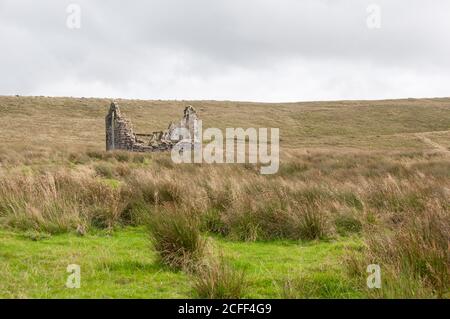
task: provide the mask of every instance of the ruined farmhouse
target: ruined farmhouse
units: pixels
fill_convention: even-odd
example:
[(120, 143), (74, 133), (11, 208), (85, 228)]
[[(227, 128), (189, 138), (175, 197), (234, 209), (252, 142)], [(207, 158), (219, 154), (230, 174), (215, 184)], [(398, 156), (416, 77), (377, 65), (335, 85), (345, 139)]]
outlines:
[[(198, 118), (195, 109), (191, 106), (186, 106), (182, 119), (176, 123), (171, 122), (167, 130), (143, 134), (134, 132), (130, 121), (123, 116), (117, 103), (112, 102), (108, 113), (105, 119), (106, 131), (106, 150), (124, 150), (136, 152), (152, 152), (169, 151), (178, 143), (183, 140), (184, 147), (189, 147), (193, 146), (195, 142), (199, 140), (199, 135), (197, 122)], [(179, 133), (184, 131), (189, 133), (189, 140), (186, 141), (186, 137)]]

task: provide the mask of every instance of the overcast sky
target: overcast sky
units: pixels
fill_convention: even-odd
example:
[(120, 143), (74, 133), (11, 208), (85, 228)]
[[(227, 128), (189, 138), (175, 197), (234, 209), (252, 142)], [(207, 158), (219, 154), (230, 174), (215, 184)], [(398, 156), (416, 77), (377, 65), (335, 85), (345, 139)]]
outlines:
[[(149, 0), (107, 0), (66, 1), (56, 0), (0, 0), (0, 94), (136, 98), (147, 99), (198, 99), (272, 101), (290, 101), (450, 96), (450, 0), (372, 0)], [(77, 4), (81, 10), (78, 20), (77, 9), (69, 4)]]

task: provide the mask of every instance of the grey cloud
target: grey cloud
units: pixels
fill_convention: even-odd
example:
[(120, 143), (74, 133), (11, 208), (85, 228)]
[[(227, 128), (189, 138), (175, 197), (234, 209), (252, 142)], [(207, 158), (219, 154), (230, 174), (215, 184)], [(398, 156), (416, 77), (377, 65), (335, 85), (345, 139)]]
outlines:
[[(110, 95), (143, 98), (172, 98), (270, 100), (290, 100), (399, 97), (421, 95), (450, 95), (443, 82), (450, 81), (450, 42), (446, 40), (450, 30), (449, 1), (391, 0), (366, 1), (354, 0), (246, 0), (199, 0), (107, 1), (93, 0), (71, 1), (44, 0), (37, 2), (21, 0), (0, 0), (0, 67), (3, 76), (0, 80), (0, 94), (90, 95), (97, 96)], [(81, 30), (70, 30), (64, 25), (67, 17), (66, 8), (69, 3), (78, 3), (82, 10)], [(379, 4), (382, 11), (381, 29), (371, 30), (366, 27), (367, 6), (373, 2)]]

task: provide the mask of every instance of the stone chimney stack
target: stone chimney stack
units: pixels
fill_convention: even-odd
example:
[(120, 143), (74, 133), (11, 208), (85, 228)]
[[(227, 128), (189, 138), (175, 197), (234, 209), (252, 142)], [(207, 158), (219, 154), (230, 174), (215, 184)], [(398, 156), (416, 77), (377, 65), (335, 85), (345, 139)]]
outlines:
[(120, 115), (119, 106), (114, 103), (116, 102), (111, 102), (109, 112), (105, 118), (106, 136), (106, 150), (114, 150), (115, 148), (115, 119), (116, 121), (118, 110)]

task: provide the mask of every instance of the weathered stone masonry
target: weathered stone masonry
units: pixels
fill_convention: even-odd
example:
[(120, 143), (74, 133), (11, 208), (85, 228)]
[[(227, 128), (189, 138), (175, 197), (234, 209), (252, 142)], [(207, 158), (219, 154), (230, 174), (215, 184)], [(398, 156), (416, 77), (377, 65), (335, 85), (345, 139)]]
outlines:
[(118, 104), (113, 102), (105, 119), (106, 129), (106, 150), (126, 150), (136, 152), (155, 152), (171, 150), (180, 140), (179, 129), (182, 128), (189, 130), (192, 138), (191, 145), (198, 140), (198, 135), (197, 124), (198, 118), (195, 109), (191, 106), (187, 106), (184, 111), (184, 117), (177, 123), (171, 123), (168, 129), (164, 131), (154, 132), (150, 134), (140, 134), (134, 133), (131, 123), (121, 114)]

